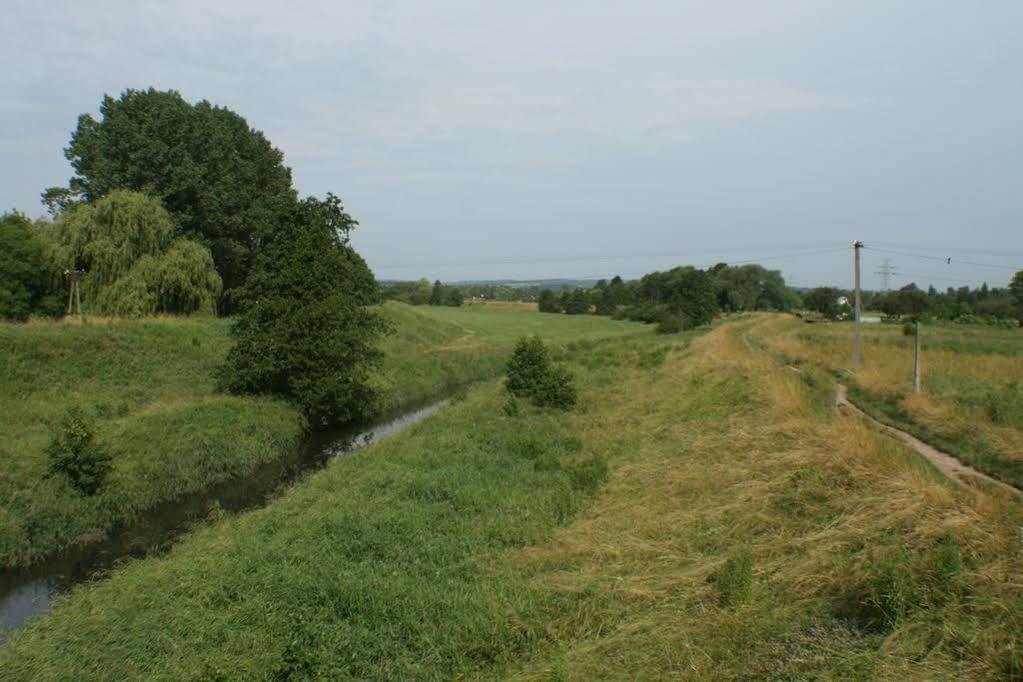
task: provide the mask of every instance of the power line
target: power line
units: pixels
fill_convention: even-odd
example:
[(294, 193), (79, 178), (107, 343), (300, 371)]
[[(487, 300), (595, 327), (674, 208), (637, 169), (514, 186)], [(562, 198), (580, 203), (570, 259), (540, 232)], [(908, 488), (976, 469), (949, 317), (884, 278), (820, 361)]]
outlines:
[[(960, 246), (944, 244), (936, 244), (931, 248), (925, 249), (934, 252), (954, 252), (974, 254), (989, 255), (999, 257), (1023, 258), (1023, 252), (1010, 252), (1002, 250), (979, 249), (974, 247)], [(889, 247), (903, 248), (901, 247), (915, 248), (922, 246), (917, 242), (908, 243), (906, 242), (890, 242), (875, 240), (871, 240), (871, 244), (878, 244)]]
[(988, 281), (982, 278), (968, 279), (954, 278), (918, 273), (904, 272), (900, 274), (905, 277), (923, 278), (932, 281), (965, 283), (967, 284), (984, 283)]
[(960, 264), (986, 268), (1003, 269), (1013, 271), (1020, 269), (1016, 267), (998, 264), (984, 263), (954, 259), (948, 256), (944, 257), (905, 252), (875, 247), (868, 247), (875, 251), (923, 259), (938, 261), (942, 261), (949, 265), (956, 264)]

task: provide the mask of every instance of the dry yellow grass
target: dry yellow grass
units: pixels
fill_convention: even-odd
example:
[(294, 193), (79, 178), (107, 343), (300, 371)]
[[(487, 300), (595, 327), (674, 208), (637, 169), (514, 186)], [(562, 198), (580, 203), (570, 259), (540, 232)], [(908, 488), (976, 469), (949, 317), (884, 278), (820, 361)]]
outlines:
[[(802, 378), (741, 339), (743, 323), (732, 323), (694, 341), (688, 352), (673, 352), (655, 373), (633, 371), (578, 418), (585, 448), (618, 462), (611, 479), (585, 514), (548, 543), (516, 552), (506, 570), (528, 577), (534, 587), (565, 606), (563, 614), (550, 625), (560, 647), (523, 663), (518, 677), (600, 678), (869, 677), (895, 678), (1018, 674), (1023, 616), (1018, 505), (998, 493), (956, 488), (906, 449), (853, 417), (837, 415)], [(890, 625), (870, 625), (869, 616), (890, 555), (905, 561), (907, 574), (892, 573), (926, 595)], [(711, 580), (728, 560), (745, 547), (753, 556), (752, 596), (745, 604), (724, 607)], [(956, 582), (933, 588), (927, 566), (949, 537), (966, 564)], [(945, 588), (957, 592), (939, 604)], [(776, 344), (797, 350), (782, 336)]]
[[(1023, 352), (983, 351), (951, 331), (937, 328), (925, 332), (923, 363), (923, 395), (913, 394), (913, 353), (911, 341), (890, 328), (867, 325), (864, 331), (863, 365), (855, 370), (851, 363), (851, 329), (846, 325), (806, 325), (789, 316), (760, 316), (751, 326), (750, 334), (778, 357), (797, 364), (848, 375), (850, 382), (889, 407), (887, 417), (896, 417), (923, 438), (952, 451), (974, 466), (1018, 486), (1023, 485), (1023, 428), (1020, 424), (1021, 405), (1017, 387), (1015, 397), (1005, 397), (1005, 391), (1011, 391), (1011, 382), (1023, 380)], [(1001, 403), (1013, 416), (999, 420), (991, 414), (991, 403)], [(928, 348), (928, 338), (951, 347)], [(1010, 349), (1017, 345), (1012, 336), (1003, 334)]]

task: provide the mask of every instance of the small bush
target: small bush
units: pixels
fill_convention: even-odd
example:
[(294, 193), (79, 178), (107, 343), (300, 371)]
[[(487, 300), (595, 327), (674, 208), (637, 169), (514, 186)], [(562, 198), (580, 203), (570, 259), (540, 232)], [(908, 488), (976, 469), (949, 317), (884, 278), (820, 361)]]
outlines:
[(507, 365), (507, 375), (506, 388), (514, 396), (531, 399), (534, 404), (540, 407), (553, 407), (561, 409), (568, 409), (575, 405), (578, 398), (573, 377), (569, 371), (561, 367), (552, 366), (549, 354), (540, 337), (520, 338)]
[(537, 335), (529, 338), (524, 337), (519, 340), (507, 365), (507, 378), (506, 387), (511, 394), (518, 397), (531, 397), (536, 393), (550, 369), (550, 358), (548, 352), (541, 339)]
[(683, 327), (682, 321), (679, 316), (666, 311), (660, 318), (655, 331), (659, 334), (670, 334), (682, 332)]
[(46, 449), (49, 460), (48, 475), (63, 475), (73, 488), (86, 495), (94, 495), (100, 490), (111, 467), (111, 458), (99, 448), (94, 439), (94, 430), (78, 409), (71, 409), (66, 414), (53, 439)]
[(544, 377), (533, 396), (533, 403), (540, 407), (550, 407), (567, 410), (576, 405), (578, 397), (572, 374), (565, 368), (557, 366), (551, 368)]
[(752, 592), (753, 570), (753, 561), (752, 552), (747, 548), (741, 550), (727, 560), (723, 566), (710, 577), (719, 595), (719, 601), (722, 606), (733, 606), (738, 605), (748, 600)]

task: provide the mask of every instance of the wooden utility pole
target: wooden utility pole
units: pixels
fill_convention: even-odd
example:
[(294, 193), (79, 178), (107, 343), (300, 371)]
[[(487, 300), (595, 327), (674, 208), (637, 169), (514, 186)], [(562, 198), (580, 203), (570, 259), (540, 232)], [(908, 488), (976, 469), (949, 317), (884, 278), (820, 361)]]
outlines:
[(855, 285), (854, 305), (855, 325), (854, 352), (854, 362), (856, 367), (861, 367), (861, 304), (862, 306), (861, 294), (860, 254), (863, 244), (861, 241), (854, 241), (854, 263)]
[(921, 387), (921, 333), (919, 320), (916, 320), (915, 325), (915, 350), (914, 373), (914, 393), (920, 393)]
[(73, 308), (76, 310), (79, 321), (81, 322), (83, 318), (80, 297), (80, 290), (79, 283), (80, 277), (84, 274), (84, 270), (73, 269), (64, 271), (65, 276), (69, 279), (69, 293), (67, 309), (67, 315), (71, 316)]

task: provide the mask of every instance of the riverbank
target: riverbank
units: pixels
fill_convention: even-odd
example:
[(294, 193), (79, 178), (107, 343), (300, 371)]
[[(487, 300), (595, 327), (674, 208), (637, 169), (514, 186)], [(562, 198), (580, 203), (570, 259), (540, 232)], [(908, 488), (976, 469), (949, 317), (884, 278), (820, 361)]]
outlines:
[[(202, 318), (159, 318), (140, 320), (96, 320), (83, 325), (43, 322), (22, 325), (0, 324), (0, 355), (4, 363), (4, 380), (0, 385), (0, 458), (5, 462), (0, 477), (0, 565), (8, 568), (28, 565), (76, 546), (101, 541), (113, 527), (128, 524), (159, 504), (245, 476), (269, 463), (284, 459), (298, 445), (306, 426), (294, 407), (275, 399), (226, 396), (215, 392), (213, 374), (229, 348), (229, 320)], [(375, 380), (381, 395), (381, 412), (394, 412), (406, 405), (420, 404), (468, 382), (497, 375), (514, 340), (510, 333), (493, 334), (493, 328), (508, 329), (507, 315), (528, 316), (531, 321), (545, 317), (527, 311), (475, 310), (435, 317), (432, 310), (389, 303), (382, 307), (396, 331), (384, 341), (385, 361)], [(93, 497), (79, 495), (58, 479), (47, 477), (44, 449), (52, 437), (52, 428), (71, 406), (79, 406), (94, 425), (100, 446), (113, 456), (114, 468), (105, 490)], [(563, 316), (547, 321), (555, 337), (570, 338), (576, 326), (596, 336), (634, 333), (644, 327), (603, 320), (583, 323)]]

